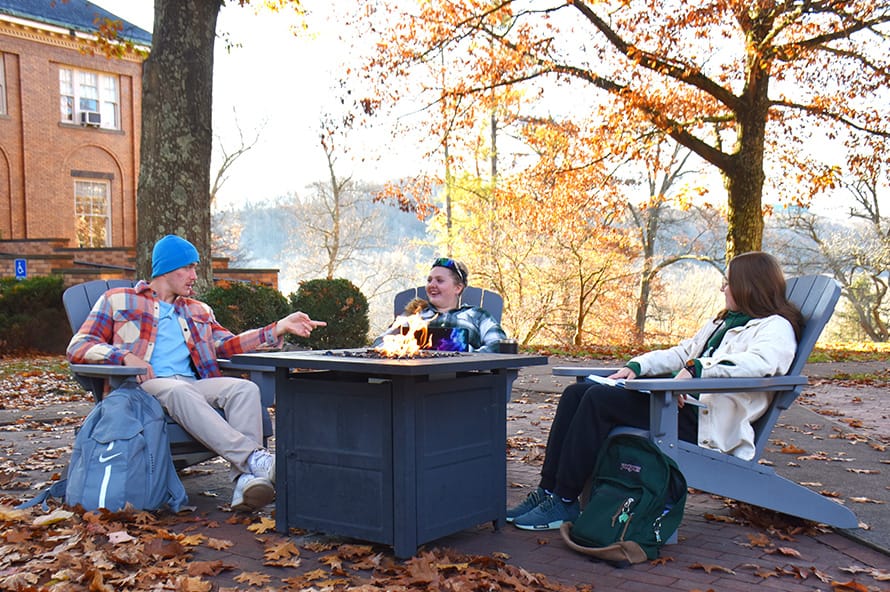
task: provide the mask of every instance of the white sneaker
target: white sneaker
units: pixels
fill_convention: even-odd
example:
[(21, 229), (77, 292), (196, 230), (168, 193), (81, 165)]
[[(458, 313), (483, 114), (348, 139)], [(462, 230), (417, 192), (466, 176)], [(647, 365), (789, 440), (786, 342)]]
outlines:
[(274, 484), (275, 482), (275, 456), (266, 450), (260, 449), (253, 452), (249, 457), (247, 462), (249, 471), (255, 476), (264, 478)]
[(246, 473), (239, 476), (235, 483), (231, 508), (235, 511), (244, 511), (248, 512), (257, 510), (271, 503), (275, 498), (275, 491), (271, 482), (267, 479), (262, 477), (258, 477), (250, 473)]

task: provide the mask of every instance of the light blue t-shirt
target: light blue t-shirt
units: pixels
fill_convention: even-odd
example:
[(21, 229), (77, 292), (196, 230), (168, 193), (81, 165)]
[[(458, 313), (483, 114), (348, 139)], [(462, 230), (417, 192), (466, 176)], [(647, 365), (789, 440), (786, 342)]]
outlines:
[(176, 375), (195, 376), (190, 363), (190, 355), (174, 306), (169, 303), (160, 301), (160, 315), (157, 339), (151, 361), (152, 366), (156, 377), (167, 377)]

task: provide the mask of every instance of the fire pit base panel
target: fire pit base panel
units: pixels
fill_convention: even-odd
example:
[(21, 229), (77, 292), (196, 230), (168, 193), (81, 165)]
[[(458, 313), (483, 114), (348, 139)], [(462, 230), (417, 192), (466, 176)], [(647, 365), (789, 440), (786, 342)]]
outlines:
[(277, 475), (279, 495), (276, 505), (276, 528), (282, 533), (294, 528), (340, 535), (391, 545), (397, 557), (411, 557), (422, 544), (490, 520), (497, 527), (504, 525), (506, 508), (506, 400), (517, 369), (501, 369), (492, 371), (410, 376), (361, 376), (333, 371), (278, 376), (276, 424)]

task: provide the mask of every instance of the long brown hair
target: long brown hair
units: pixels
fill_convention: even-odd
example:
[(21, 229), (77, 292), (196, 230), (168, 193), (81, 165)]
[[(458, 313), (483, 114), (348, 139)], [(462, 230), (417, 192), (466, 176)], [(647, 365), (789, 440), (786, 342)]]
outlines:
[(785, 279), (778, 261), (769, 253), (754, 251), (737, 255), (730, 261), (727, 273), (729, 286), (734, 300), (739, 310), (753, 318), (762, 318), (779, 314), (790, 322), (798, 339), (802, 330), (803, 318), (796, 306), (787, 300)]

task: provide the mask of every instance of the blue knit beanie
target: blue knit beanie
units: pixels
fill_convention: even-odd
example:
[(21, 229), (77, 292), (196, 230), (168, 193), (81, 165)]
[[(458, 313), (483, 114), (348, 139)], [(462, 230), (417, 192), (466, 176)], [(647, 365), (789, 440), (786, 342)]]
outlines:
[(197, 249), (188, 241), (176, 235), (167, 235), (156, 242), (152, 254), (152, 278), (162, 275), (179, 268), (199, 262), (200, 258)]

